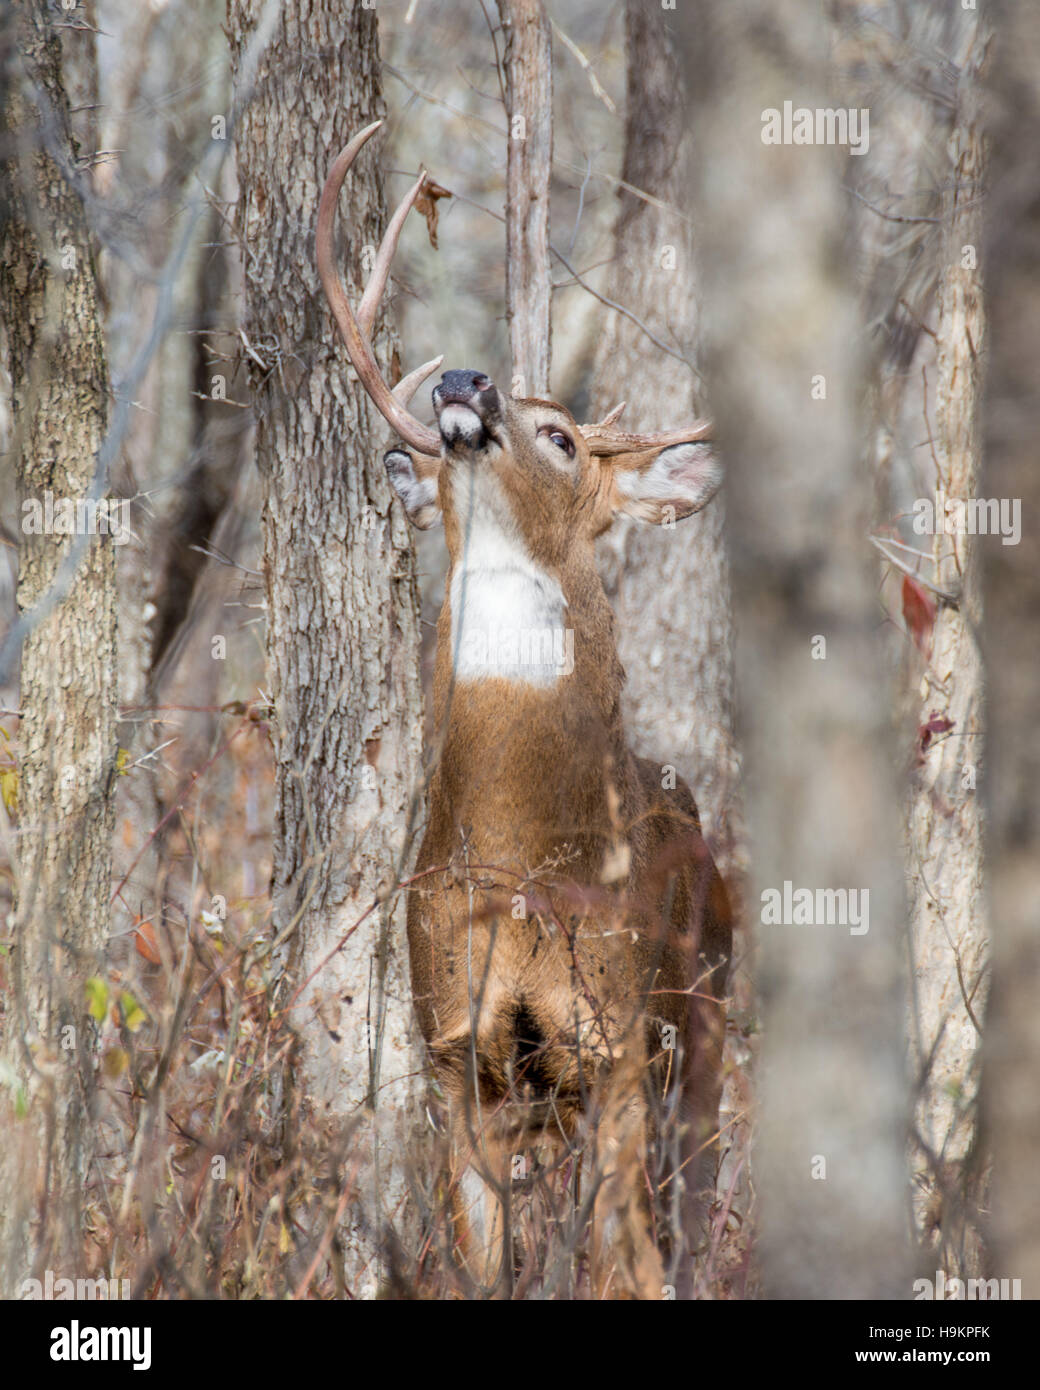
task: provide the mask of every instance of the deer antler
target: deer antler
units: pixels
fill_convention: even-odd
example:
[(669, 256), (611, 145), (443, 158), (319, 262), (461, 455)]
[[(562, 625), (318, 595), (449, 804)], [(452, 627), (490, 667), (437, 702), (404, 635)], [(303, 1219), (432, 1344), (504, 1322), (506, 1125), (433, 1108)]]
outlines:
[(714, 435), (713, 421), (707, 420), (697, 420), (684, 427), (656, 433), (629, 433), (615, 429), (614, 424), (624, 407), (623, 402), (617, 406), (600, 422), (581, 425), (580, 430), (592, 453), (600, 457), (607, 457), (642, 449), (663, 448), (678, 444), (712, 439)]
[(354, 136), (333, 162), (325, 183), (318, 208), (315, 244), (318, 273), (349, 357), (361, 383), (374, 404), (403, 441), (421, 453), (436, 456), (441, 452), (439, 434), (413, 417), (406, 408), (416, 389), (442, 364), (442, 355), (409, 373), (392, 391), (384, 380), (368, 340), (402, 227), (427, 178), (423, 172), (390, 219), (355, 318), (334, 262), (333, 228), (338, 197), (344, 180), (359, 150), (384, 122), (376, 121)]

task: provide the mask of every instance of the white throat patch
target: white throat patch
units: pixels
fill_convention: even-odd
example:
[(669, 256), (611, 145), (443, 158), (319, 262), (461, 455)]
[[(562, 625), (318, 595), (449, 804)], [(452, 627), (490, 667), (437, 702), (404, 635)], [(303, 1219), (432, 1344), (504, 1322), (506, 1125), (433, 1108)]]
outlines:
[(531, 558), (496, 478), (485, 465), (459, 467), (456, 474), (455, 499), (463, 546), (451, 580), (452, 659), (458, 681), (497, 677), (547, 687), (574, 669), (574, 633), (566, 625), (567, 605), (559, 583)]
[(462, 404), (452, 403), (442, 409), (438, 422), (439, 428), (444, 439), (451, 442), (461, 439), (472, 444), (481, 434), (483, 428), (480, 418), (472, 408)]

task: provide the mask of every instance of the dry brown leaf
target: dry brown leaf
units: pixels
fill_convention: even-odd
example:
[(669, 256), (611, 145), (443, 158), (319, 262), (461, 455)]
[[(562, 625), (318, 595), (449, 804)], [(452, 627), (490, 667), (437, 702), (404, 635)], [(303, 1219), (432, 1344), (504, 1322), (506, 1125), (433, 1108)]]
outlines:
[(428, 178), (415, 200), (415, 208), (426, 220), (429, 239), (432, 247), (438, 249), (437, 231), (438, 221), (437, 200), (454, 196), (451, 192)]

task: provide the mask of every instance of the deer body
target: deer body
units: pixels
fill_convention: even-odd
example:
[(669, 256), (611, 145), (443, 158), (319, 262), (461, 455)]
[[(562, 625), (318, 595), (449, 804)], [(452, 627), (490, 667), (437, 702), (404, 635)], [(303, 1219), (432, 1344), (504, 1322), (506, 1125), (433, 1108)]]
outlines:
[[(385, 455), (389, 478), (413, 523), (424, 528), (443, 516), (450, 566), (439, 624), (433, 695), (436, 739), (429, 790), (429, 815), (408, 910), (410, 964), (416, 1011), (449, 1110), (457, 1233), (464, 1263), (485, 1287), (507, 1280), (511, 1164), (526, 1148), (541, 1142), (565, 1156), (594, 1124), (587, 1150), (593, 1205), (593, 1276), (598, 1291), (660, 1298), (661, 1269), (646, 1223), (643, 1165), (651, 1125), (647, 1097), (678, 1086), (691, 1157), (717, 1124), (725, 974), (731, 943), (726, 893), (701, 835), (695, 804), (685, 784), (627, 749), (620, 707), (624, 675), (616, 649), (613, 615), (596, 571), (594, 541), (621, 509), (653, 522), (670, 521), (703, 507), (719, 485), (718, 467), (702, 424), (656, 436), (621, 434), (611, 420), (583, 428), (555, 401), (510, 399), (481, 371), (447, 371), (432, 395), (439, 428), (433, 432), (403, 412), (404, 399), (440, 362), (428, 364), (393, 392), (372, 378), (370, 289), (355, 321), (331, 265), (331, 218), (343, 174), (372, 126), (335, 163), (319, 209), (318, 248), (322, 279), (361, 380), (406, 443)], [(403, 215), (398, 211), (379, 257), (388, 263)], [(381, 289), (388, 266), (376, 264), (372, 283)]]

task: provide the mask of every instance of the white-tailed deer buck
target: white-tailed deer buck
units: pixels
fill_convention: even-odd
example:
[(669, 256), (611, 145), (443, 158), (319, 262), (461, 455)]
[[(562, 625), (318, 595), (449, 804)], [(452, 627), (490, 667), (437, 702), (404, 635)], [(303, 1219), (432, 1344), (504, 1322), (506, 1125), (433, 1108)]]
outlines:
[(335, 268), (332, 225), (345, 172), (379, 122), (357, 134), (332, 164), (318, 210), (316, 249), (322, 283), (360, 382), (404, 443), (386, 454), (388, 475), (412, 523), (424, 529), (443, 516), (451, 567), (439, 623), (434, 685), (436, 740), (429, 790), (429, 817), (416, 871), (446, 867), (411, 892), (408, 915), (411, 976), (417, 1013), (450, 1114), (455, 1231), (462, 1262), (481, 1286), (507, 1290), (511, 1276), (509, 1207), (524, 1156), (537, 1145), (566, 1157), (584, 1141), (583, 1198), (592, 1218), (592, 1280), (597, 1296), (661, 1297), (662, 1265), (649, 1229), (645, 1156), (663, 1098), (670, 1097), (686, 1140), (679, 1181), (694, 1189), (697, 1153), (710, 1149), (717, 1124), (726, 973), (732, 938), (728, 897), (702, 838), (694, 798), (674, 772), (627, 750), (621, 715), (622, 668), (615, 645), (612, 613), (597, 573), (593, 544), (619, 511), (656, 523), (689, 516), (710, 501), (721, 479), (704, 422), (660, 434), (630, 435), (616, 429), (617, 410), (601, 424), (578, 426), (566, 408), (547, 400), (510, 398), (479, 370), (448, 370), (432, 393), (438, 429), (423, 425), (407, 411), (408, 400), (443, 359), (425, 364), (391, 391), (376, 367), (369, 336), (401, 227), (424, 182), (421, 176), (392, 218), (355, 317)]

